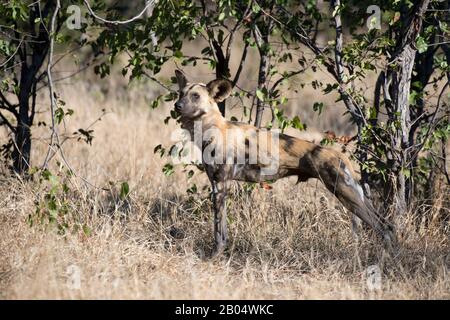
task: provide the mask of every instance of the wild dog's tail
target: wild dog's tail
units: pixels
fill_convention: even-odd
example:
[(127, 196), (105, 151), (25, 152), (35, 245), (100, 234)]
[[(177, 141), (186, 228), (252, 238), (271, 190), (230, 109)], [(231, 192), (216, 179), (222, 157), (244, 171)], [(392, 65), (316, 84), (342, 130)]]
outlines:
[(356, 215), (375, 230), (385, 241), (387, 245), (391, 249), (396, 240), (394, 228), (386, 219), (377, 212), (369, 198), (366, 197), (361, 186), (356, 180), (355, 174), (350, 161), (345, 155), (336, 151), (329, 149), (322, 149), (324, 153), (320, 158), (318, 171), (319, 177), (330, 191), (333, 192), (343, 205), (354, 214)]

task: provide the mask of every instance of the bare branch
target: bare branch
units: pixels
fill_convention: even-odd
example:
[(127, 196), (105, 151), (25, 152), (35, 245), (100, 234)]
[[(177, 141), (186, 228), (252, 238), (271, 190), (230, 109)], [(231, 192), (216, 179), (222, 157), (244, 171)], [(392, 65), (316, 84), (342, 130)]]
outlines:
[[(266, 30), (266, 34), (262, 34), (257, 25), (254, 26), (253, 33), (258, 49), (260, 56), (259, 70), (258, 77), (258, 90), (262, 90), (264, 87), (267, 79), (267, 75), (269, 68), (269, 61), (267, 51), (265, 47), (269, 41), (269, 37), (271, 30), (273, 20), (269, 20), (269, 24)], [(259, 128), (261, 125), (262, 118), (264, 111), (265, 103), (258, 98), (256, 102), (257, 103), (255, 121), (254, 125)]]
[(2, 124), (6, 124), (7, 127), (14, 133), (16, 132), (15, 128), (1, 112), (0, 113), (0, 118), (2, 121), (1, 123), (0, 121), (0, 125)]
[(32, 89), (32, 100), (31, 111), (30, 120), (30, 124), (33, 124), (35, 115), (36, 113), (36, 107), (37, 89), (37, 82), (36, 80), (33, 84)]
[[(75, 133), (68, 135), (61, 135), (63, 138), (60, 143), (59, 147), (61, 147), (65, 142), (70, 140), (79, 138), (81, 134), (79, 132), (75, 132)], [(104, 110), (103, 109), (101, 115), (96, 118), (93, 122), (86, 127), (86, 131), (92, 128), (97, 122), (101, 121), (103, 117), (107, 114), (109, 113)], [(48, 161), (50, 161), (57, 153), (58, 152), (53, 152)], [(83, 178), (81, 179), (83, 180), (89, 184), (92, 185), (92, 184)]]
[(19, 44), (17, 46), (15, 51), (1, 64), (0, 63), (0, 68), (1, 68), (7, 64), (8, 64), (9, 61), (14, 58), (14, 57), (17, 53), (18, 52), (21, 45), (24, 40), (24, 38), (21, 38)]
[(334, 0), (333, 4), (335, 12), (334, 19), (336, 36), (335, 51), (335, 61), (337, 72), (338, 77), (340, 82), (343, 82), (344, 72), (344, 68), (342, 59), (343, 41), (342, 24), (341, 20), (340, 9), (341, 5), (340, 0)]
[(250, 0), (240, 20), (237, 21), (233, 28), (230, 32), (229, 37), (227, 44), (226, 51), (226, 59), (229, 60), (231, 55), (231, 47), (234, 37), (235, 33), (239, 28), (244, 20), (248, 18), (251, 14), (252, 13), (249, 14), (250, 11), (254, 0)]
[(435, 121), (441, 107), (441, 100), (443, 95), (446, 91), (449, 86), (450, 86), (450, 82), (448, 80), (447, 82), (443, 87), (439, 95), (435, 111), (434, 111), (431, 119), (428, 125), (427, 126), (427, 131), (423, 139), (422, 143), (421, 143), (417, 146), (416, 147), (415, 154), (410, 159), (410, 161), (413, 161), (417, 156), (422, 149), (426, 142), (430, 137), (432, 133), (436, 127), (439, 121)]
[(53, 64), (54, 40), (56, 36), (55, 31), (55, 24), (56, 18), (61, 7), (60, 4), (60, 0), (57, 0), (56, 6), (51, 20), (49, 37), (50, 39), (47, 69), (47, 73), (49, 92), (50, 103), (52, 126), (51, 130), (52, 130), (50, 139), (49, 148), (42, 167), (47, 168), (50, 157), (51, 152), (55, 137), (58, 141), (58, 135), (57, 131), (55, 118), (56, 102), (53, 84), (52, 79), (51, 68)]
[(345, 73), (344, 66), (342, 58), (343, 42), (343, 37), (341, 17), (340, 11), (341, 5), (340, 0), (334, 0), (333, 3), (335, 13), (334, 18), (335, 29), (336, 33), (335, 54), (335, 62), (337, 75), (337, 79), (340, 85), (339, 90), (340, 93), (348, 110), (349, 110), (353, 117), (357, 122), (361, 122), (361, 118), (364, 117), (362, 112), (358, 112), (358, 108), (350, 97), (347, 91), (346, 84), (344, 80)]
[(374, 107), (376, 115), (373, 119), (370, 120), (370, 122), (373, 127), (377, 125), (379, 112), (380, 112), (380, 102), (382, 86), (384, 82), (385, 75), (384, 71), (382, 71), (377, 78), (375, 86), (374, 95)]
[(235, 86), (237, 83), (240, 77), (241, 71), (242, 73), (243, 66), (245, 62), (247, 55), (249, 43), (245, 43), (241, 58), (238, 68), (235, 74), (235, 76), (233, 80), (233, 85)]
[(280, 77), (279, 79), (275, 81), (271, 88), (272, 93), (278, 86), (283, 81), (301, 73), (305, 71), (308, 67), (305, 68), (300, 70), (299, 70), (291, 72), (288, 75)]
[[(290, 26), (276, 18), (271, 15), (263, 10), (261, 10), (263, 13), (274, 21), (279, 25), (284, 27), (291, 32), (292, 32), (298, 37), (297, 40), (311, 50), (317, 57), (323, 57), (322, 63), (326, 68), (329, 73), (338, 81), (337, 71), (336, 71), (334, 62), (328, 57), (324, 56), (324, 49), (319, 48), (312, 40), (307, 34), (307, 33), (302, 27), (297, 25), (294, 29)], [(277, 8), (287, 16), (291, 17), (293, 15), (283, 7), (278, 5)], [(297, 30), (299, 27), (300, 31)]]
[(447, 169), (447, 165), (446, 165), (448, 160), (447, 159), (446, 144), (446, 140), (445, 142), (443, 137), (442, 139), (441, 144), (442, 145), (441, 150), (443, 157), (443, 162), (444, 164), (443, 169), (445, 177), (446, 177), (447, 183), (448, 184), (450, 185), (450, 174), (448, 170)]
[[(72, 72), (71, 74), (55, 79), (51, 82), (54, 83), (59, 82), (73, 77), (78, 74), (84, 71), (89, 68), (92, 64), (92, 60), (91, 62), (89, 62), (85, 65), (77, 70)], [(48, 86), (48, 85), (49, 84), (44, 82), (45, 83), (36, 90), (37, 91), (39, 91), (44, 88)], [(47, 75), (47, 71), (40, 75), (43, 76)], [(43, 82), (43, 80), (41, 81)]]
[[(170, 92), (177, 92), (166, 85), (159, 80), (155, 77), (149, 74), (144, 70), (142, 70), (142, 72), (145, 76), (159, 85), (166, 90)], [(127, 50), (126, 52), (130, 58), (132, 57), (131, 53)]]
[(14, 110), (14, 106), (10, 103), (1, 91), (0, 92), (0, 97), (1, 101), (0, 102), (5, 105), (7, 110), (13, 112), (12, 110)]
[(143, 71), (143, 74), (148, 78), (156, 83), (166, 90), (170, 92), (177, 92), (177, 91), (172, 89), (166, 85), (156, 78), (148, 74), (147, 72)]

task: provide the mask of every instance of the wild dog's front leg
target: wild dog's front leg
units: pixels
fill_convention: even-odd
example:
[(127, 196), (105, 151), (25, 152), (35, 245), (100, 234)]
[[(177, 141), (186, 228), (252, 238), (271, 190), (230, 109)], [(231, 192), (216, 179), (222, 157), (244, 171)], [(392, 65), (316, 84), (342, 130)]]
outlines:
[(213, 196), (214, 218), (214, 230), (215, 246), (212, 253), (212, 257), (216, 256), (220, 254), (224, 251), (227, 241), (228, 237), (227, 232), (227, 222), (226, 207), (227, 187), (228, 183), (226, 179), (217, 181), (212, 179)]

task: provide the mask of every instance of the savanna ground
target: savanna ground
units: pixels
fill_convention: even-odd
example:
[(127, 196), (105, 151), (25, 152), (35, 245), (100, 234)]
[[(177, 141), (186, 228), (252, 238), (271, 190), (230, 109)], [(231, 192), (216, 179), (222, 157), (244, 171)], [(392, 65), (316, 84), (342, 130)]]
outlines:
[[(398, 259), (394, 261), (384, 254), (380, 240), (369, 231), (364, 231), (358, 244), (352, 233), (350, 217), (330, 193), (314, 180), (296, 185), (295, 178), (275, 182), (271, 191), (257, 187), (251, 192), (235, 182), (228, 210), (230, 235), (229, 249), (223, 258), (213, 261), (203, 261), (212, 247), (212, 210), (207, 191), (202, 188), (208, 185), (206, 176), (198, 170), (190, 180), (179, 166), (169, 178), (161, 171), (167, 160), (152, 151), (159, 144), (170, 147), (170, 134), (177, 127), (172, 119), (167, 126), (163, 122), (169, 113), (170, 104), (152, 111), (148, 106), (157, 89), (144, 82), (125, 88), (119, 83), (76, 77), (58, 85), (59, 94), (75, 112), (65, 124), (67, 134), (88, 126), (106, 109), (106, 114), (92, 126), (94, 137), (91, 145), (70, 138), (63, 145), (65, 156), (77, 177), (68, 177), (64, 166), (53, 161), (51, 171), (60, 178), (57, 183), (67, 183), (68, 192), (61, 200), (67, 209), (62, 220), (68, 225), (63, 235), (54, 225), (40, 220), (36, 211), (51, 186), (49, 181), (22, 181), (3, 168), (0, 180), (0, 299), (335, 299), (450, 299), (450, 226), (443, 216), (449, 212), (437, 205), (421, 209), (429, 220), (408, 214), (400, 240), (401, 248)], [(312, 93), (305, 92), (298, 110), (311, 127), (315, 124), (318, 131), (329, 129), (348, 131), (347, 120), (341, 117), (342, 109), (330, 112), (319, 121), (306, 111)], [(33, 165), (41, 165), (48, 147), (48, 128), (41, 126), (34, 131)], [(368, 284), (373, 266), (381, 268), (381, 281), (372, 286)], [(130, 186), (129, 197), (120, 197), (120, 184), (126, 180)], [(42, 111), (48, 110), (47, 92), (41, 92), (39, 106)], [(190, 195), (185, 191), (195, 183), (198, 187), (198, 194)], [(40, 120), (49, 121), (43, 112)], [(0, 137), (6, 138), (3, 128)], [(63, 162), (59, 154), (55, 160)], [(31, 227), (29, 217), (34, 221)]]

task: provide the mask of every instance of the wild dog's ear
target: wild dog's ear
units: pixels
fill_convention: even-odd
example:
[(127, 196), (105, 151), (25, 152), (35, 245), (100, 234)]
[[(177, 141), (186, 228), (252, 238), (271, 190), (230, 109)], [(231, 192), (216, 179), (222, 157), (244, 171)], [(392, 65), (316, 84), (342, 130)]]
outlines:
[(179, 86), (179, 90), (182, 91), (188, 82), (186, 78), (182, 72), (178, 70), (175, 70), (175, 73), (177, 81)]
[(221, 102), (225, 100), (230, 94), (232, 90), (233, 85), (232, 85), (231, 81), (224, 79), (217, 79), (212, 81), (207, 84), (207, 88), (211, 97), (217, 102)]

